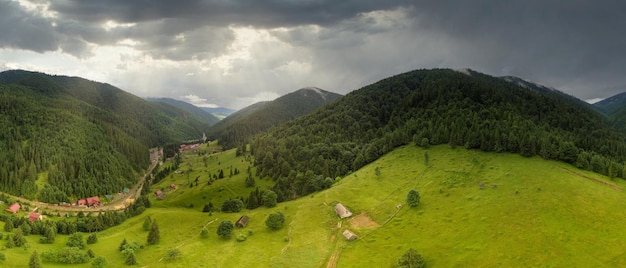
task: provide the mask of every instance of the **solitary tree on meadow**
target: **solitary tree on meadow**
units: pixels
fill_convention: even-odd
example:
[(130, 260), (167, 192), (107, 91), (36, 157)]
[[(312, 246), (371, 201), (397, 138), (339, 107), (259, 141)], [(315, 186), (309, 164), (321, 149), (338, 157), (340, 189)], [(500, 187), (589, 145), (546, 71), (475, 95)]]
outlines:
[(147, 244), (150, 245), (158, 243), (160, 240), (160, 233), (158, 225), (156, 220), (154, 220), (153, 219), (151, 228), (148, 234), (147, 240)]
[(406, 199), (407, 204), (411, 207), (416, 207), (418, 204), (419, 206), (420, 198), (419, 192), (418, 192), (414, 189), (413, 189), (408, 192)]

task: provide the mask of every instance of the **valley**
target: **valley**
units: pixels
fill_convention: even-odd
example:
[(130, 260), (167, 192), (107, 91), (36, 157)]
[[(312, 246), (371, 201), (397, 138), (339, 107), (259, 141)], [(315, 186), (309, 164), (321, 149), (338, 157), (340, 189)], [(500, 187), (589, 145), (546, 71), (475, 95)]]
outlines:
[[(314, 88), (303, 88), (273, 102), (258, 103), (211, 126), (212, 117), (198, 116), (202, 111), (171, 100), (148, 102), (106, 85), (78, 79), (23, 72), (0, 73), (0, 95), (29, 106), (17, 107), (10, 101), (0, 99), (6, 129), (0, 131), (6, 151), (0, 152), (0, 186), (7, 185), (5, 199), (22, 203), (23, 211), (2, 213), (0, 263), (12, 267), (25, 267), (30, 255), (41, 254), (45, 267), (88, 267), (106, 259), (106, 267), (142, 266), (147, 267), (391, 267), (408, 251), (418, 252), (428, 266), (510, 267), (515, 266), (626, 266), (626, 251), (620, 247), (625, 237), (620, 221), (626, 216), (624, 155), (626, 134), (612, 126), (618, 119), (563, 93), (515, 78), (497, 78), (469, 70), (415, 70), (391, 77), (342, 96)], [(38, 201), (77, 202), (84, 197), (117, 194), (125, 186), (129, 191), (105, 205), (86, 208), (52, 206)], [(79, 248), (70, 247), (77, 236), (90, 236), (91, 242)], [(35, 208), (45, 216), (41, 220), (28, 214)]]
[[(589, 178), (620, 187), (626, 186), (621, 180), (611, 180), (601, 175), (575, 169), (569, 165), (536, 157), (528, 158), (506, 153), (487, 153), (442, 145), (426, 149), (408, 144), (385, 155), (378, 160), (339, 180), (329, 189), (296, 200), (280, 203), (274, 208), (263, 207), (238, 213), (202, 212), (203, 204), (211, 202), (218, 206), (226, 199), (246, 195), (251, 188), (244, 187), (245, 174), (233, 175), (206, 185), (209, 175), (225, 167), (244, 169), (248, 164), (244, 156), (235, 157), (235, 150), (218, 153), (204, 168), (202, 157), (192, 153), (186, 153), (180, 168), (181, 174), (173, 174), (152, 187), (153, 192), (175, 183), (176, 189), (168, 192), (165, 198), (151, 197), (152, 206), (141, 215), (128, 220), (121, 225), (99, 232), (99, 242), (89, 246), (97, 255), (105, 256), (112, 267), (124, 266), (124, 258), (117, 248), (122, 239), (144, 243), (147, 232), (141, 230), (141, 224), (148, 215), (161, 225), (161, 242), (137, 251), (137, 259), (142, 267), (225, 267), (229, 266), (284, 267), (337, 267), (390, 266), (407, 248), (416, 248), (431, 266), (542, 266), (620, 266), (626, 264), (620, 242), (626, 238), (621, 231), (621, 219), (625, 216), (624, 191), (595, 182)], [(233, 238), (223, 239), (214, 233), (221, 220), (235, 221), (244, 213), (252, 219), (245, 228), (235, 228)], [(285, 213), (286, 225), (278, 231), (268, 230), (264, 223), (266, 216), (277, 211)], [(340, 201), (355, 213), (351, 218), (341, 220), (335, 215), (332, 206)], [(409, 189), (417, 189), (421, 196), (420, 206), (411, 209), (404, 201)], [(10, 249), (3, 251), (7, 256), (7, 264), (19, 265), (21, 250)], [(27, 237), (32, 249), (43, 251), (50, 247), (38, 243), (36, 234)], [(175, 247), (182, 252), (180, 259), (167, 260), (166, 253)], [(341, 234), (347, 228), (359, 236), (356, 241), (346, 241)], [(261, 189), (269, 186), (267, 178), (256, 182)], [(209, 237), (203, 238), (200, 234), (203, 227), (209, 229)], [(240, 243), (235, 239), (241, 233), (247, 238)], [(57, 248), (63, 245), (64, 238), (58, 238)], [(423, 161), (427, 150), (429, 157), (428, 164)], [(198, 176), (200, 183), (195, 187), (194, 178)]]

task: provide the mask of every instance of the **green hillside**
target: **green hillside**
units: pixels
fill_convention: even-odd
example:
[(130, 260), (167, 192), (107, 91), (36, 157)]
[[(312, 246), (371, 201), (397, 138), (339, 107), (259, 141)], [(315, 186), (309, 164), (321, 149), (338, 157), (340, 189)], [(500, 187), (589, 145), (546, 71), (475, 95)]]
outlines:
[[(255, 163), (261, 175), (271, 177), (277, 182), (274, 189), (282, 200), (292, 199), (322, 189), (323, 178), (341, 176), (360, 168), (399, 146), (414, 142), (418, 144), (444, 144), (486, 151), (519, 153), (524, 156), (539, 155), (546, 159), (555, 159), (614, 177), (624, 177), (623, 167), (626, 154), (625, 135), (610, 127), (605, 117), (594, 109), (565, 94), (556, 94), (551, 90), (536, 90), (523, 87), (517, 83), (471, 71), (465, 72), (450, 70), (417, 70), (388, 78), (350, 93), (338, 100), (308, 115), (289, 122), (256, 137), (252, 143), (251, 150), (255, 157)], [(298, 180), (298, 174), (315, 174)]]
[(224, 119), (211, 128), (211, 136), (218, 139), (222, 145), (228, 148), (233, 148), (237, 146), (241, 146), (246, 140), (255, 134), (262, 132), (272, 127), (310, 113), (323, 106), (341, 97), (341, 95), (316, 88), (303, 88), (278, 98), (270, 102), (255, 104)]
[[(149, 160), (148, 148), (171, 142), (200, 138), (207, 125), (189, 114), (174, 115), (138, 97), (132, 95), (110, 85), (90, 81), (80, 78), (48, 75), (24, 71), (5, 71), (0, 74), (0, 121), (3, 126), (0, 131), (0, 191), (53, 203), (68, 201), (68, 197), (81, 198), (118, 192), (123, 188), (132, 185), (137, 177), (135, 172), (147, 168)], [(46, 189), (35, 185), (50, 185)]]
[[(178, 191), (204, 192), (207, 201), (219, 194), (216, 190), (227, 185), (235, 192), (222, 197), (244, 195), (235, 185), (244, 183), (244, 176), (232, 176), (206, 187), (200, 185), (189, 188), (184, 184), (186, 175), (176, 174), (155, 186), (153, 190), (175, 183), (180, 187), (162, 200), (153, 199), (153, 205), (140, 216), (128, 220), (121, 225), (98, 233), (99, 242), (88, 246), (96, 255), (106, 257), (110, 267), (124, 267), (124, 257), (117, 249), (123, 239), (144, 244), (148, 232), (141, 229), (146, 216), (158, 221), (162, 242), (139, 249), (136, 256), (140, 266), (161, 267), (390, 267), (408, 248), (414, 248), (424, 257), (429, 267), (467, 266), (472, 267), (518, 267), (522, 266), (577, 267), (626, 266), (625, 250), (621, 245), (625, 237), (621, 221), (626, 215), (625, 195), (623, 189), (626, 185), (622, 180), (613, 181), (601, 175), (577, 169), (562, 163), (537, 157), (528, 158), (508, 153), (488, 153), (460, 148), (452, 149), (446, 145), (424, 148), (409, 145), (394, 150), (356, 172), (337, 181), (331, 188), (297, 200), (281, 203), (275, 208), (261, 208), (234, 213), (202, 213), (197, 205), (192, 208), (187, 207), (187, 194), (177, 194)], [(28, 236), (29, 249), (14, 248), (1, 251), (7, 256), (3, 264), (13, 267), (25, 267), (32, 251), (44, 252), (53, 248), (62, 248), (67, 238), (58, 234), (57, 241), (51, 246), (37, 243), (38, 236)], [(236, 221), (243, 214), (250, 216), (250, 223), (244, 228), (236, 228), (231, 239), (219, 238), (215, 231), (222, 220)], [(284, 228), (271, 232), (263, 223), (269, 214), (278, 211), (286, 215)], [(342, 221), (334, 214), (333, 205), (339, 202), (346, 205), (355, 215)], [(404, 203), (409, 189), (416, 189), (421, 194), (421, 203), (412, 209)], [(229, 164), (246, 163), (244, 157), (234, 157), (234, 150), (219, 154), (219, 159)], [(223, 164), (211, 160), (206, 168), (192, 165), (194, 172), (211, 173)], [(346, 228), (354, 231), (360, 238), (348, 243), (341, 234)], [(188, 163), (203, 162), (190, 154), (181, 165), (181, 170), (188, 170)], [(180, 259), (169, 260), (166, 252), (175, 248), (181, 252)], [(202, 238), (199, 233), (204, 226), (209, 232), (209, 238)], [(237, 242), (238, 235), (246, 235), (246, 241)], [(63, 267), (45, 262), (45, 267)], [(206, 175), (199, 178), (206, 182)]]

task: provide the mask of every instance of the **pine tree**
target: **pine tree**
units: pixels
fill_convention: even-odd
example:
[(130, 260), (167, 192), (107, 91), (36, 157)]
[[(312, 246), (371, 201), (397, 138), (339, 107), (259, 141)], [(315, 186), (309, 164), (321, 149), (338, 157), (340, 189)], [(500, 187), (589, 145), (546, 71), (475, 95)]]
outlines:
[(147, 216), (144, 221), (143, 226), (143, 230), (145, 231), (149, 231), (152, 225), (152, 220), (150, 216)]
[(147, 238), (147, 244), (150, 245), (158, 243), (160, 240), (160, 233), (158, 225), (156, 220), (155, 219), (152, 223), (152, 225)]
[(35, 249), (32, 254), (30, 258), (29, 267), (30, 268), (41, 268), (42, 266), (39, 255)]
[(125, 260), (125, 264), (130, 265), (136, 265), (137, 263), (137, 261), (134, 252), (130, 252), (127, 256)]
[(128, 243), (126, 239), (124, 238), (119, 247), (118, 246), (119, 251), (123, 251), (125, 248), (125, 247)]
[(12, 232), (14, 227), (13, 224), (12, 218), (11, 217), (7, 217), (5, 223), (4, 227), (4, 231), (8, 232)]

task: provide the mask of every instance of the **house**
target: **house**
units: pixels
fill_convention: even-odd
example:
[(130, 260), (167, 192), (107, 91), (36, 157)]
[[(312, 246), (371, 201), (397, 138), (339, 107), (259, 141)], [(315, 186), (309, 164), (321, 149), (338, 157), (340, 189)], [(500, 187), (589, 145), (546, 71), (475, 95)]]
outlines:
[(93, 206), (100, 205), (100, 201), (98, 196), (92, 196), (94, 197), (90, 197), (86, 199), (87, 205), (89, 206)]
[(352, 214), (349, 209), (342, 204), (340, 203), (339, 203), (335, 205), (335, 211), (338, 216), (342, 219), (352, 216)]
[(160, 197), (163, 193), (163, 191), (162, 190), (158, 190), (153, 194), (157, 197)]
[(170, 189), (171, 190), (175, 190), (176, 188), (176, 186), (173, 182), (172, 185), (171, 183), (169, 187)]
[(237, 220), (236, 225), (236, 226), (241, 228), (245, 227), (248, 223), (249, 221), (249, 217), (247, 215), (243, 215)]
[(351, 241), (355, 240), (359, 237), (356, 234), (351, 231), (347, 229), (345, 231), (344, 229), (343, 235), (346, 240)]
[(13, 214), (17, 214), (15, 213), (19, 212), (20, 206), (18, 203), (14, 203), (7, 207), (7, 209), (5, 211), (9, 212)]
[(128, 187), (124, 187), (122, 191), (124, 192), (122, 193), (129, 193), (129, 188)]
[(85, 199), (81, 199), (77, 201), (77, 203), (79, 206), (86, 205), (87, 205), (87, 200)]
[(105, 195), (106, 199), (109, 201), (113, 200), (114, 196), (112, 195)]
[(43, 216), (42, 215), (38, 213), (33, 212), (29, 214), (29, 219), (30, 223), (32, 223), (37, 220), (42, 220), (43, 218)]

